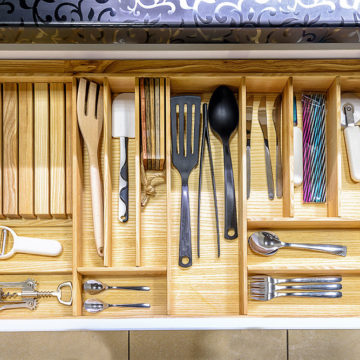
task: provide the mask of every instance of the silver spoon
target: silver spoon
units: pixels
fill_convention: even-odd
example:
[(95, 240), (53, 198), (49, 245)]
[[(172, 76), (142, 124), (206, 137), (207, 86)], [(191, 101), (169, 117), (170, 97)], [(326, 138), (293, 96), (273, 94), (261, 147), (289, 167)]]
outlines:
[(109, 304), (96, 299), (86, 299), (84, 303), (84, 307), (87, 312), (91, 313), (95, 313), (100, 312), (108, 308), (113, 307), (135, 308), (150, 308), (150, 304), (143, 303), (127, 304)]
[(271, 232), (265, 231), (260, 231), (252, 234), (248, 239), (249, 245), (252, 250), (258, 254), (267, 256), (274, 255), (280, 248), (287, 247), (293, 248), (310, 250), (324, 252), (336, 255), (342, 256), (346, 256), (347, 250), (347, 246), (333, 245), (311, 244), (288, 243), (280, 241), (277, 235)]
[(83, 285), (83, 287), (84, 291), (94, 295), (106, 290), (130, 290), (145, 291), (149, 291), (150, 289), (149, 287), (143, 286), (110, 286), (101, 282), (101, 281), (90, 279), (92, 280), (87, 280)]

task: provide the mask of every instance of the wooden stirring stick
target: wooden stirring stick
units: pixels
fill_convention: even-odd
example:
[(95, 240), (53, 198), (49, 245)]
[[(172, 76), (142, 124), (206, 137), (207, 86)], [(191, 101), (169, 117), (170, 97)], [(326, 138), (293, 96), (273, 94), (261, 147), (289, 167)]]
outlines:
[(88, 150), (90, 166), (92, 200), (93, 218), (95, 240), (98, 254), (98, 255), (102, 257), (104, 256), (104, 236), (103, 205), (103, 194), (100, 176), (98, 157), (98, 147), (103, 124), (104, 115), (103, 110), (103, 89), (101, 86), (98, 97), (96, 109), (95, 110), (97, 84), (90, 81), (87, 99), (87, 103), (85, 102), (86, 96), (86, 89), (87, 81), (84, 79), (80, 79), (77, 97), (77, 112), (79, 127)]

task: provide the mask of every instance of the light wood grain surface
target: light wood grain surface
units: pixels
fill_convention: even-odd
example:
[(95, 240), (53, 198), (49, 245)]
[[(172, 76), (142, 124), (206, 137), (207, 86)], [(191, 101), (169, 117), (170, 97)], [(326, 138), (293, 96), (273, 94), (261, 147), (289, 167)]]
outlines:
[(19, 164), (19, 214), (25, 218), (35, 218), (34, 199), (34, 115), (33, 111), (34, 107), (33, 90), (33, 83), (20, 83), (19, 86)]
[[(1, 313), (1, 318), (30, 318), (83, 316), (97, 318), (180, 316), (223, 316), (244, 314), (259, 316), (358, 316), (360, 308), (358, 286), (360, 282), (360, 206), (360, 186), (350, 178), (344, 139), (337, 120), (339, 108), (339, 91), (360, 91), (360, 68), (357, 61), (230, 61), (174, 61), (43, 62), (41, 66), (34, 63), (34, 69), (43, 69), (41, 74), (10, 76), (11, 69), (23, 69), (21, 62), (3, 63), (8, 72), (0, 80), (11, 88), (19, 87), (20, 94), (17, 100), (8, 96), (5, 84), (2, 121), (15, 116), (5, 110), (5, 104), (19, 104), (19, 142), (22, 134), (28, 135), (25, 142), (31, 149), (29, 131), (21, 128), (23, 116), (27, 121), (26, 126), (31, 129), (31, 87), (34, 87), (33, 104), (34, 120), (34, 210), (19, 211), (22, 216), (36, 214), (36, 219), (1, 219), (0, 224), (13, 227), (19, 235), (60, 240), (64, 250), (60, 257), (52, 258), (20, 254), (0, 263), (0, 278), (22, 280), (30, 274), (40, 281), (42, 289), (54, 290), (60, 282), (72, 279), (74, 290), (74, 304), (71, 308), (59, 305), (56, 299), (41, 299), (39, 308), (34, 312), (23, 310)], [(118, 138), (107, 141), (107, 178), (110, 208), (104, 224), (108, 227), (108, 268), (97, 254), (94, 243), (88, 154), (78, 129), (76, 114), (76, 77), (54, 72), (57, 66), (60, 71), (98, 72), (84, 77), (102, 84), (108, 78), (109, 98), (120, 92), (135, 92), (136, 77), (170, 76), (166, 80), (165, 138), (167, 183), (156, 187), (156, 194), (144, 209), (140, 208), (139, 183), (139, 131), (136, 139), (129, 139), (129, 222), (120, 224), (117, 217), (120, 145)], [(193, 265), (189, 270), (178, 267), (180, 204), (180, 176), (171, 164), (169, 95), (198, 94), (207, 102), (213, 90), (220, 84), (228, 84), (240, 98), (240, 110), (243, 114), (244, 97), (251, 92), (254, 96), (251, 153), (252, 170), (251, 197), (246, 201), (244, 177), (244, 148), (238, 133), (231, 138), (231, 149), (239, 214), (238, 220), (240, 239), (226, 242), (223, 237), (224, 197), (222, 145), (210, 130), (219, 208), (221, 239), (221, 258), (216, 258), (216, 231), (208, 154), (205, 150), (203, 174), (201, 218), (201, 258), (196, 257), (198, 167), (192, 173), (189, 181), (193, 253)], [(265, 170), (263, 138), (257, 118), (257, 112), (260, 96), (266, 94), (268, 123), (273, 169), (275, 175), (275, 133), (272, 118), (273, 103), (278, 93), (290, 91), (291, 75), (297, 100), (298, 126), (302, 126), (301, 94), (305, 91), (328, 91), (328, 152), (332, 189), (337, 189), (339, 198), (327, 204), (303, 204), (302, 187), (294, 188), (294, 198), (268, 200)], [(266, 303), (246, 301), (247, 285), (246, 273), (253, 274), (266, 273), (278, 276), (299, 275), (343, 275), (343, 298), (335, 300), (301, 299), (276, 299)], [(72, 218), (50, 219), (50, 177), (50, 129), (52, 92), (57, 86), (62, 88), (63, 128), (60, 143), (64, 142), (62, 154), (52, 153), (64, 157), (64, 213)], [(257, 229), (271, 229), (285, 241), (339, 244), (348, 246), (348, 256), (344, 258), (330, 255), (285, 248), (272, 257), (260, 257), (247, 248), (246, 237)], [(97, 295), (100, 299), (111, 302), (150, 302), (153, 308), (141, 310), (127, 310), (110, 309), (96, 315), (86, 314), (82, 308), (82, 301), (89, 296), (82, 292), (82, 281), (90, 277), (99, 279), (109, 284), (147, 285), (153, 289), (148, 293), (132, 292), (110, 292)], [(99, 154), (101, 177), (105, 176), (105, 143), (102, 135)], [(291, 160), (288, 171), (284, 171), (284, 186), (292, 186)], [(294, 208), (293, 217), (288, 217), (285, 208)], [(15, 166), (21, 175), (22, 160), (19, 153), (19, 164)], [(332, 155), (334, 138), (338, 142)], [(2, 179), (5, 183), (5, 160)], [(22, 175), (18, 186), (21, 195)], [(339, 159), (334, 167), (332, 159)], [(3, 150), (6, 137), (3, 133)], [(314, 76), (315, 70), (322, 73)], [(62, 112), (53, 110), (56, 115)]]
[(18, 89), (16, 83), (5, 83), (3, 86), (3, 212), (5, 216), (12, 218), (19, 217), (18, 196), (19, 196), (18, 179)]
[(49, 91), (47, 83), (34, 83), (34, 143), (36, 144), (34, 152), (35, 180), (34, 184), (35, 188), (35, 214), (42, 218), (46, 218), (50, 217), (50, 173), (49, 169), (50, 163), (50, 135), (49, 108)]

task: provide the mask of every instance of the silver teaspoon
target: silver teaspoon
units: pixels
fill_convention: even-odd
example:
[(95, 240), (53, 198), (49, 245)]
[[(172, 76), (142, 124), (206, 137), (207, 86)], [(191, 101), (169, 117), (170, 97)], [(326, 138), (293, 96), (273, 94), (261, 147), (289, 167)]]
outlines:
[(282, 242), (277, 235), (271, 232), (265, 231), (261, 231), (253, 233), (248, 240), (250, 248), (255, 252), (261, 255), (269, 256), (275, 254), (279, 249), (284, 247), (317, 251), (322, 252), (328, 253), (341, 256), (346, 256), (347, 250), (347, 246), (333, 245), (314, 244), (290, 243)]
[(106, 290), (128, 290), (145, 291), (149, 291), (151, 287), (141, 286), (110, 286), (101, 282), (101, 281), (90, 279), (92, 280), (87, 280), (83, 285), (83, 287), (84, 291), (94, 295)]
[(109, 304), (96, 299), (86, 299), (84, 303), (84, 308), (87, 312), (91, 313), (95, 313), (100, 312), (108, 308), (113, 307), (134, 308), (150, 308), (150, 304), (145, 303), (125, 304)]

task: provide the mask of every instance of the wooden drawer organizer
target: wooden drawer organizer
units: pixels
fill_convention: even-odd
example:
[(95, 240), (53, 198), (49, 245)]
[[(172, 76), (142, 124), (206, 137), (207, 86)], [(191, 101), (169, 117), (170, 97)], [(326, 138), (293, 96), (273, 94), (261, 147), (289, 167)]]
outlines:
[[(8, 63), (0, 77), (0, 83), (27, 82), (67, 83), (71, 88), (71, 126), (72, 154), (72, 211), (63, 218), (1, 219), (0, 224), (12, 227), (21, 234), (29, 234), (62, 240), (64, 250), (60, 257), (53, 259), (19, 255), (0, 263), (0, 279), (23, 279), (30, 274), (40, 282), (43, 288), (52, 288), (62, 281), (72, 279), (74, 287), (72, 308), (58, 305), (55, 299), (43, 300), (35, 312), (20, 310), (1, 312), (0, 317), (15, 318), (68, 317), (117, 318), (125, 317), (208, 316), (358, 316), (360, 312), (360, 186), (350, 179), (345, 146), (340, 123), (340, 100), (342, 91), (360, 92), (360, 65), (355, 61), (309, 61), (94, 61), (36, 62), (35, 74), (18, 74), (26, 62)], [(213, 90), (220, 84), (229, 85), (237, 95), (240, 111), (239, 129), (230, 142), (234, 170), (238, 215), (239, 238), (234, 241), (221, 240), (221, 258), (216, 257), (216, 238), (209, 164), (205, 154), (201, 217), (201, 258), (196, 257), (196, 239), (198, 168), (193, 171), (189, 179), (193, 253), (193, 267), (185, 269), (178, 267), (178, 248), (180, 205), (180, 176), (172, 166), (170, 148), (170, 97), (179, 94), (198, 94), (207, 102)], [(299, 127), (301, 124), (301, 107), (300, 96), (303, 91), (319, 91), (327, 93), (327, 204), (303, 204), (301, 187), (293, 188), (293, 94), (297, 95)], [(166, 77), (166, 183), (157, 188), (157, 196), (141, 209), (139, 102), (138, 77)], [(77, 80), (82, 77), (104, 85), (104, 126), (101, 141), (100, 161), (104, 190), (104, 227), (105, 255), (103, 260), (97, 256), (93, 233), (88, 154), (77, 126), (76, 105)], [(343, 275), (343, 295), (341, 299), (328, 300), (283, 298), (263, 303), (248, 300), (248, 275), (264, 273), (274, 275)], [(119, 140), (111, 137), (111, 103), (114, 96), (123, 92), (136, 92), (136, 139), (129, 139), (129, 186), (130, 219), (125, 225), (117, 221), (119, 159)], [(283, 182), (283, 198), (269, 201), (267, 195), (263, 143), (256, 113), (260, 95), (266, 94), (272, 161), (275, 168), (275, 135), (271, 118), (272, 103), (279, 92), (283, 94), (283, 130), (282, 134)], [(311, 241), (348, 245), (348, 256), (344, 258), (295, 250), (285, 250), (272, 257), (261, 257), (252, 253), (247, 246), (247, 236), (256, 229), (272, 229), (282, 237), (295, 242)], [(108, 292), (95, 296), (108, 302), (149, 302), (152, 309), (110, 309), (95, 315), (84, 312), (81, 302), (90, 296), (82, 292), (82, 282), (90, 278), (97, 278), (109, 284), (128, 284), (151, 286), (151, 292)], [(246, 200), (246, 94), (255, 94), (251, 154), (252, 171), (251, 198)], [(210, 132), (215, 167), (221, 234), (223, 232), (224, 196), (222, 145)]]

